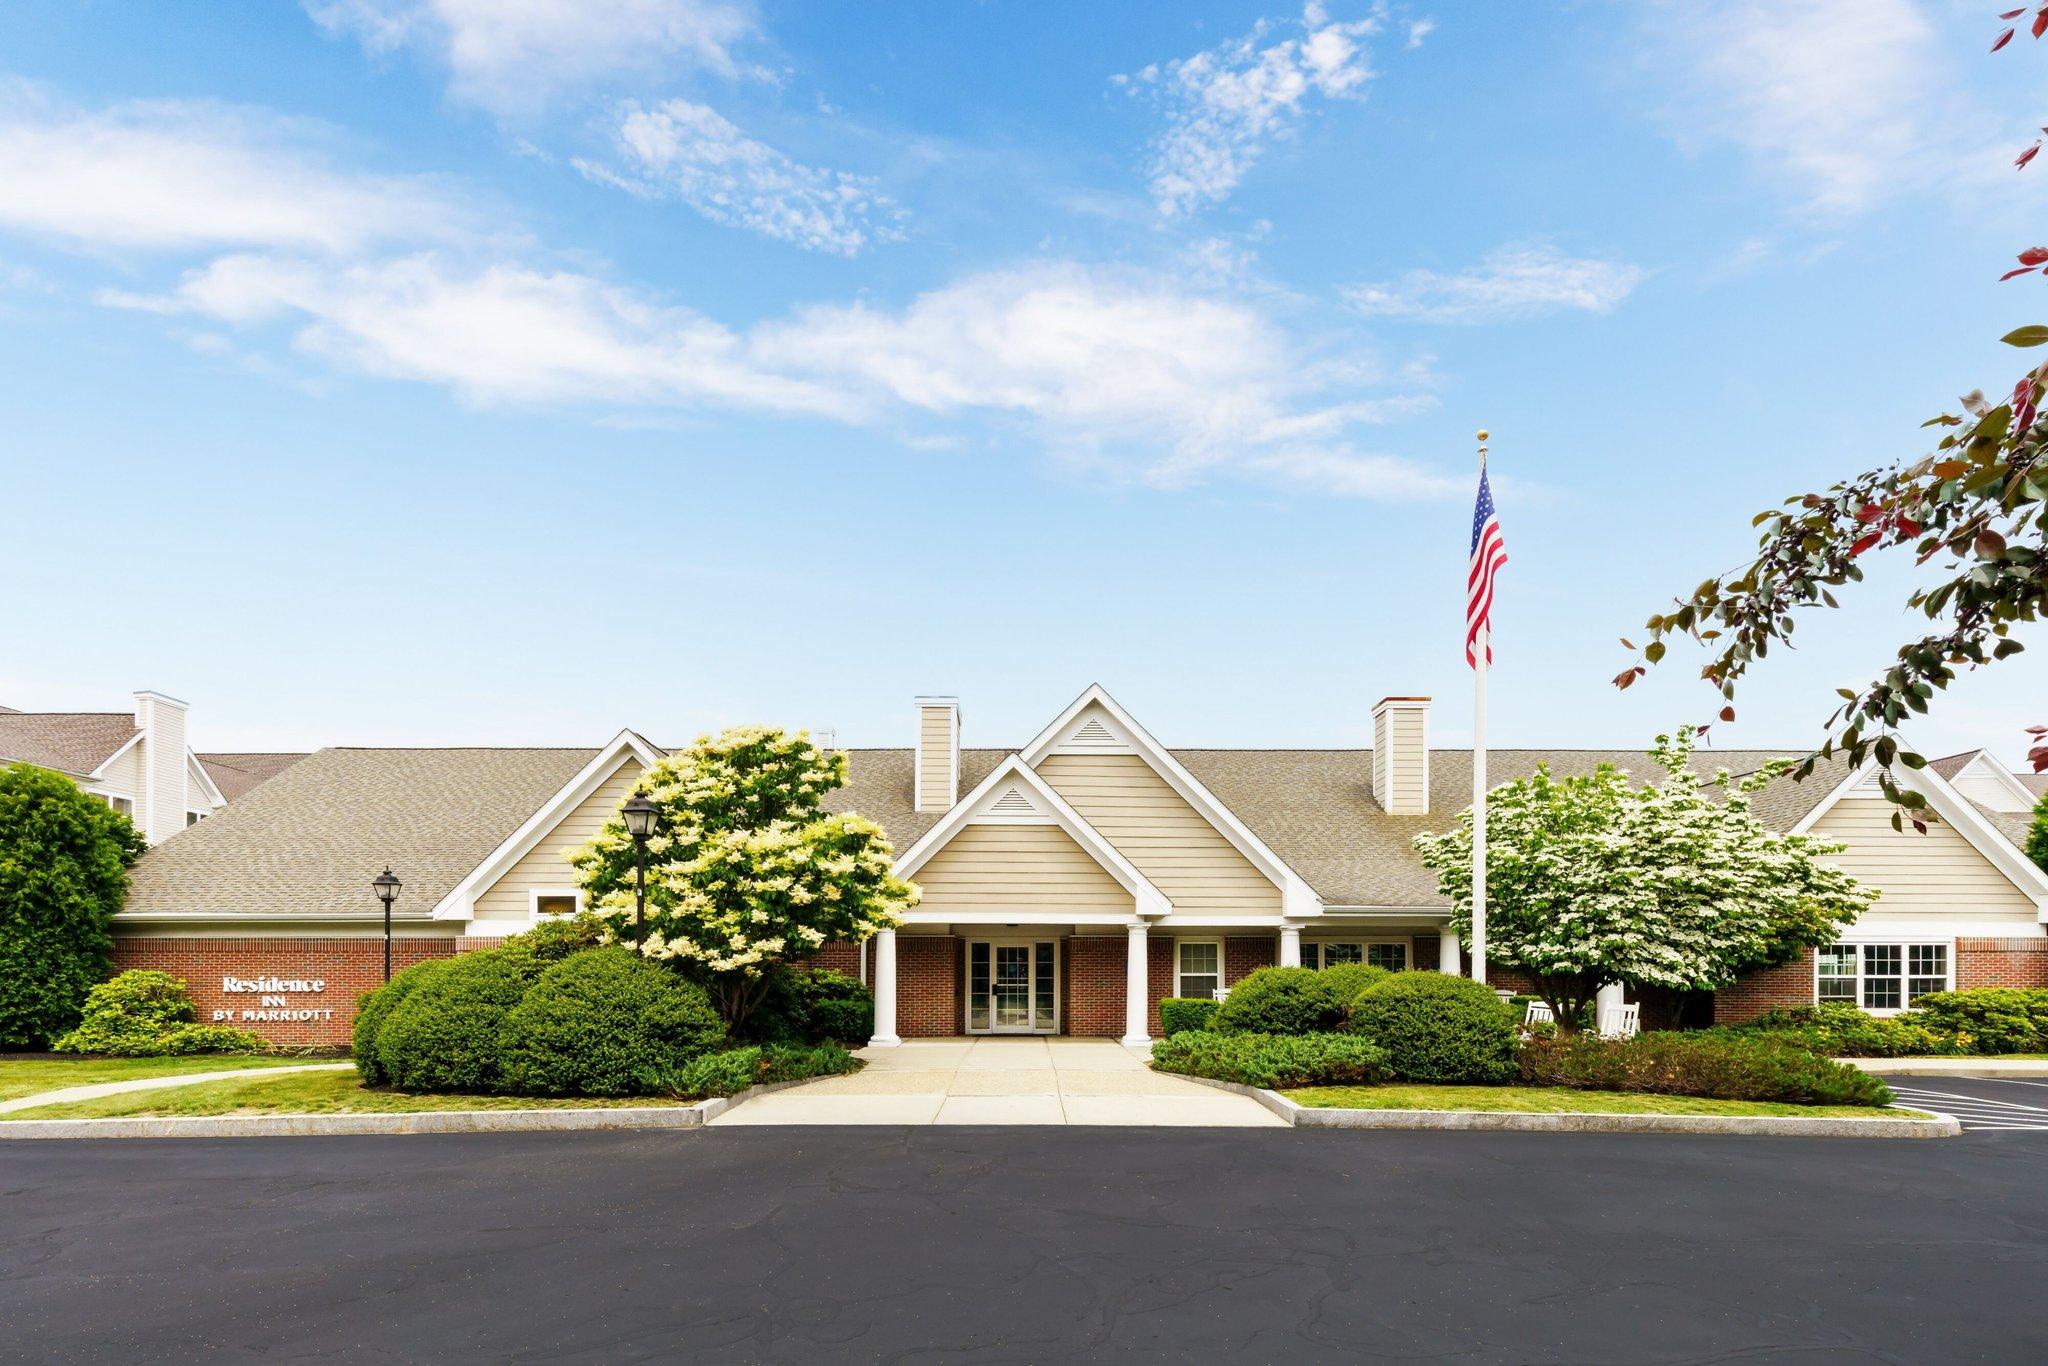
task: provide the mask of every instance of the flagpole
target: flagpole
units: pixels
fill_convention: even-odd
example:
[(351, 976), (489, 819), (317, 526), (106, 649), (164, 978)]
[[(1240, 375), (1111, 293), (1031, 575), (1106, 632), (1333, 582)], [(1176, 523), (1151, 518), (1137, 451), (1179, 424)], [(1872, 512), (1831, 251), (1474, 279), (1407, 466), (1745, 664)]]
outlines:
[[(1487, 677), (1489, 669), (1490, 623), (1480, 629), (1474, 642), (1475, 708), (1473, 755), (1473, 855), (1472, 876), (1471, 979), (1483, 984), (1487, 980), (1486, 916), (1487, 912)], [(1479, 466), (1482, 479), (1486, 472), (1488, 431), (1482, 430), (1476, 435), (1479, 442)]]

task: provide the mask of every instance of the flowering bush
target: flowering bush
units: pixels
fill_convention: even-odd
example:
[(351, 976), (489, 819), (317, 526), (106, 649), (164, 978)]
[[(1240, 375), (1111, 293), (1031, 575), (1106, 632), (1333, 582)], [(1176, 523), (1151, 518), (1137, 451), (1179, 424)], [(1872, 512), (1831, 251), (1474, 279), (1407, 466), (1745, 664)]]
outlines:
[[(1809, 836), (1773, 834), (1750, 811), (1751, 794), (1780, 777), (1785, 766), (1769, 766), (1738, 781), (1723, 771), (1706, 781), (1690, 768), (1694, 730), (1659, 736), (1650, 756), (1665, 773), (1659, 784), (1636, 787), (1624, 772), (1604, 763), (1591, 774), (1559, 778), (1540, 766), (1532, 776), (1497, 786), (1488, 795), (1488, 950), (1494, 961), (1524, 969), (1566, 1033), (1570, 1031), (1604, 982), (1685, 990), (1718, 990), (1746, 970), (1786, 962), (1804, 947), (1830, 943), (1877, 895), (1822, 858), (1842, 848)], [(1454, 905), (1452, 923), (1470, 939), (1472, 822), (1469, 809), (1453, 831), (1416, 837), (1415, 846)]]
[[(810, 956), (828, 941), (858, 942), (901, 923), (901, 913), (917, 901), (916, 887), (892, 875), (892, 850), (880, 827), (856, 814), (825, 812), (822, 798), (845, 783), (846, 756), (819, 750), (806, 736), (763, 727), (739, 727), (708, 737), (654, 765), (637, 787), (657, 808), (657, 828), (647, 844), (645, 953), (701, 976), (729, 1025), (737, 1032), (768, 992), (770, 976), (792, 960)], [(615, 940), (632, 943), (635, 899), (635, 847), (617, 816), (571, 857), (591, 908), (604, 917)]]

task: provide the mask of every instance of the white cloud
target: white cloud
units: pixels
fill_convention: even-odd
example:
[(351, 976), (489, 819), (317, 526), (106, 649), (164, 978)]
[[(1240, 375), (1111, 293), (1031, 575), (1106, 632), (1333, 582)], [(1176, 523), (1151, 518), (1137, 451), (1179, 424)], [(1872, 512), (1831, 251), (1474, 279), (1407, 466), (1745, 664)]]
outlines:
[(585, 274), (501, 264), (469, 269), (432, 254), (355, 267), (243, 254), (191, 273), (169, 297), (107, 296), (106, 301), (246, 326), (285, 321), (300, 349), (364, 373), (449, 385), (471, 403), (514, 405), (562, 401), (736, 409), (895, 425), (994, 418), (1018, 423), (1026, 437), (1112, 476), (1168, 488), (1216, 477), (1246, 478), (1355, 496), (1399, 499), (1455, 495), (1464, 484), (1398, 458), (1355, 450), (1353, 430), (1430, 405), (1426, 391), (1357, 398), (1369, 386), (1397, 390), (1408, 376), (1384, 377), (1356, 358), (1311, 353), (1255, 304), (1189, 290), (1162, 278), (1055, 263), (969, 276), (892, 310), (862, 303), (816, 306), (743, 331)]
[(356, 37), (369, 52), (384, 52), (407, 46), (423, 47), (447, 62), (456, 96), (500, 110), (531, 108), (561, 91), (623, 75), (671, 72), (683, 64), (727, 75), (765, 73), (739, 65), (734, 50), (758, 32), (751, 6), (736, 0), (421, 0), (303, 0), (308, 14), (330, 35)]
[(649, 108), (628, 102), (617, 113), (614, 134), (622, 169), (579, 158), (575, 165), (589, 178), (648, 197), (676, 197), (712, 221), (747, 229), (810, 249), (851, 256), (877, 241), (899, 240), (899, 211), (864, 177), (806, 165), (749, 136), (708, 106), (674, 98)]
[(316, 148), (322, 129), (264, 112), (208, 103), (169, 101), (126, 104), (96, 113), (59, 109), (24, 86), (0, 94), (0, 226), (90, 247), (171, 250), (245, 246), (347, 253), (381, 241), (453, 235), (466, 217), (440, 187), (427, 179), (356, 174), (332, 168)]
[(1426, 38), (1438, 27), (1433, 19), (1424, 18), (1410, 22), (1407, 27), (1407, 36), (1404, 46), (1406, 50), (1412, 51), (1420, 48)]
[(1263, 19), (1248, 35), (1186, 58), (1114, 78), (1115, 83), (1158, 100), (1168, 125), (1153, 141), (1147, 181), (1161, 213), (1182, 214), (1227, 197), (1273, 139), (1290, 135), (1298, 126), (1310, 96), (1357, 97), (1373, 73), (1362, 41), (1378, 29), (1377, 18), (1332, 23), (1320, 3), (1310, 3), (1298, 24), (1300, 34), (1268, 43), (1276, 24)]
[(1969, 110), (1961, 80), (1944, 52), (1934, 21), (1916, 0), (1734, 0), (1711, 6), (1656, 5), (1646, 16), (1647, 47), (1661, 82), (1672, 78), (1678, 94), (1668, 117), (1681, 145), (1728, 144), (1741, 149), (1817, 214), (1832, 217), (1864, 211), (1895, 195), (1949, 182), (1965, 170), (1982, 175), (2002, 166), (1999, 121)]
[(1568, 257), (1547, 246), (1503, 247), (1487, 254), (1476, 268), (1454, 274), (1415, 269), (1392, 281), (1351, 286), (1343, 291), (1346, 301), (1361, 314), (1439, 323), (1483, 323), (1523, 318), (1564, 310), (1604, 313), (1619, 305), (1644, 277), (1641, 268), (1621, 262)]

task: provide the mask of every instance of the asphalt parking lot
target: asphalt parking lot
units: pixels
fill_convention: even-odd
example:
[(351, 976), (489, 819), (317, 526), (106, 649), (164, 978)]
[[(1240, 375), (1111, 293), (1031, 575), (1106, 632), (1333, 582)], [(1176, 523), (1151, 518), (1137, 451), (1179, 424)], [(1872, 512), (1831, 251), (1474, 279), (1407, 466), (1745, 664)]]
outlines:
[[(431, 1361), (1242, 1360), (2004, 1362), (2048, 1359), (2048, 1317), (2036, 1309), (2048, 1261), (2048, 1131), (1999, 1127), (1946, 1142), (1200, 1129), (827, 1128), (253, 1140), (16, 1143), (0, 1151), (0, 1355), (11, 1361)], [(1958, 1092), (2012, 1085), (1940, 1079)]]

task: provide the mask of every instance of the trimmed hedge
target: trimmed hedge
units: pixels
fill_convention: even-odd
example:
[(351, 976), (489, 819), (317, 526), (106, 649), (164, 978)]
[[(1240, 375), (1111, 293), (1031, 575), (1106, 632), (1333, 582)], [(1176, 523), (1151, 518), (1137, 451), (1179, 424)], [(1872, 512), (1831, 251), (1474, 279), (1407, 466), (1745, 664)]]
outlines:
[(1487, 1084), (1507, 1081), (1516, 1072), (1517, 1014), (1482, 983), (1442, 973), (1417, 971), (1393, 974), (1362, 992), (1350, 1005), (1348, 1028), (1384, 1049), (1394, 1077), (1408, 1081)]
[(1699, 1036), (1742, 1040), (1765, 1037), (1796, 1046), (1823, 1057), (1953, 1056), (1970, 1052), (1951, 1031), (1931, 1029), (1916, 1013), (1879, 1018), (1845, 1002), (1774, 1009), (1742, 1024), (1695, 1031)]
[(266, 1040), (255, 1033), (226, 1026), (200, 1024), (186, 982), (167, 973), (150, 970), (129, 970), (92, 988), (87, 994), (80, 1024), (53, 1043), (55, 1051), (116, 1056), (182, 1056), (214, 1052), (260, 1053), (267, 1050)]
[(687, 1099), (734, 1095), (752, 1086), (850, 1073), (863, 1064), (838, 1043), (827, 1043), (807, 1048), (781, 1045), (751, 1045), (704, 1055), (680, 1068), (650, 1068), (643, 1071), (639, 1079), (642, 1090)]
[(1322, 1084), (1367, 1083), (1388, 1079), (1386, 1054), (1377, 1046), (1353, 1035), (1333, 1033), (1282, 1035), (1185, 1031), (1153, 1043), (1152, 1058), (1154, 1069), (1272, 1089)]
[(764, 1042), (809, 1044), (831, 1041), (864, 1044), (873, 1034), (873, 995), (871, 989), (851, 975), (827, 968), (794, 968), (774, 972), (767, 995), (749, 1017), (743, 1030), (748, 1038)]
[(379, 1060), (376, 1041), (385, 1022), (399, 1003), (449, 964), (449, 959), (427, 959), (395, 973), (389, 981), (359, 996), (356, 1016), (352, 1026), (352, 1054), (359, 1075), (365, 1085), (384, 1085), (392, 1079)]
[(450, 960), (397, 1003), (376, 1035), (378, 1065), (393, 1084), (409, 1090), (494, 1092), (502, 1087), (500, 1032), (507, 1016), (542, 972), (542, 964), (528, 948), (509, 945), (467, 953)]
[(1322, 970), (1322, 977), (1331, 990), (1347, 1007), (1365, 990), (1394, 975), (1390, 970), (1362, 963), (1347, 963), (1332, 966)]
[(1346, 1006), (1323, 973), (1300, 967), (1265, 967), (1253, 971), (1230, 988), (1213, 1021), (1217, 1032), (1271, 1035), (1301, 1035), (1332, 1031), (1342, 1027)]
[(501, 947), (520, 949), (530, 953), (543, 964), (555, 963), (579, 952), (606, 944), (607, 927), (603, 919), (593, 913), (583, 912), (573, 916), (548, 918), (540, 921), (534, 928), (508, 938)]
[(1880, 1079), (1849, 1065), (1818, 1056), (1797, 1045), (1761, 1034), (1747, 1039), (1694, 1033), (1648, 1032), (1629, 1039), (1604, 1039), (1589, 1035), (1527, 1039), (1520, 1049), (1519, 1072), (1525, 1083), (1576, 1088), (1821, 1105), (1885, 1106), (1893, 1095)]
[(651, 1068), (684, 1066), (725, 1040), (724, 1021), (701, 988), (622, 946), (577, 951), (548, 967), (505, 1016), (500, 1033), (501, 1085), (512, 1094), (622, 1096), (640, 1093), (642, 1073)]
[(1166, 1036), (1191, 1030), (1208, 1031), (1214, 1029), (1214, 1021), (1221, 1004), (1209, 998), (1189, 998), (1169, 997), (1160, 1002), (1161, 1033)]
[(1931, 1031), (1950, 1033), (1964, 1050), (1980, 1053), (2048, 1052), (2048, 989), (1978, 988), (1969, 990), (1935, 993), (1919, 998), (1908, 1018), (1918, 1017)]

